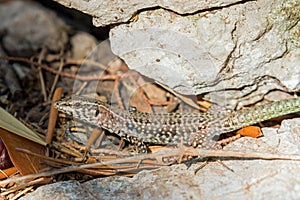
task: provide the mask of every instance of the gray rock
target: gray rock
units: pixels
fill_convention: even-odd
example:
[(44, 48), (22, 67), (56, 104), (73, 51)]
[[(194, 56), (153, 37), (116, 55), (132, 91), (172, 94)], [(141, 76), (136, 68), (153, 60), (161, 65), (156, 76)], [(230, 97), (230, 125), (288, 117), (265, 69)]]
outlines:
[(66, 26), (63, 21), (56, 17), (53, 12), (44, 8), (38, 4), (33, 2), (15, 1), (9, 1), (1, 4), (0, 11), (0, 34), (1, 32), (5, 33), (3, 39), (3, 44), (4, 48), (8, 51), (10, 55), (27, 57), (37, 53), (37, 51), (45, 47), (49, 50), (58, 52), (63, 49), (67, 41)]
[(299, 1), (275, 1), (266, 0), (262, 1), (251, 1), (205, 12), (182, 16), (163, 9), (141, 12), (138, 21), (114, 27), (111, 31), (110, 37), (113, 51), (124, 59), (130, 68), (134, 69), (184, 94), (199, 94), (210, 92), (205, 97), (209, 100), (225, 105), (239, 106), (237, 100), (250, 104), (262, 99), (264, 94), (276, 89), (287, 91), (294, 91), (299, 90), (300, 86), (299, 82), (300, 78), (299, 44), (296, 33), (299, 28), (299, 18), (290, 16), (299, 16), (298, 12), (300, 7)]
[(91, 35), (87, 33), (81, 32), (80, 32), (76, 34), (71, 38), (72, 52), (72, 57), (75, 58), (79, 59), (82, 58), (86, 58), (90, 53), (97, 45), (97, 40)]
[(135, 13), (139, 12), (140, 10), (149, 9), (151, 10), (159, 7), (170, 10), (182, 14), (198, 12), (200, 10), (204, 10), (226, 6), (240, 2), (244, 2), (239, 0), (222, 0), (218, 1), (208, 0), (176, 1), (162, 0), (148, 0), (144, 1), (142, 0), (120, 1), (91, 1), (69, 0), (55, 0), (57, 2), (70, 8), (74, 8), (90, 15), (93, 16), (93, 22), (95, 26), (103, 26), (113, 24), (117, 24), (128, 21), (133, 17)]
[[(58, 2), (71, 8), (75, 8), (93, 16), (95, 26), (101, 26), (112, 24), (117, 24), (111, 29), (110, 38), (113, 52), (123, 58), (130, 68), (138, 71), (147, 76), (172, 88), (176, 91), (184, 94), (193, 95), (203, 94), (206, 99), (229, 108), (240, 107), (254, 103), (263, 99), (265, 94), (271, 91), (280, 90), (290, 92), (300, 90), (299, 45), (298, 33), (299, 27), (299, 14), (300, 4), (298, 0), (278, 1), (267, 0), (255, 1), (187, 1), (176, 2), (164, 1), (115, 1), (111, 2), (101, 1), (83, 1), (55, 0)], [(138, 20), (129, 20), (138, 12)]]
[(90, 194), (88, 190), (81, 185), (78, 181), (62, 181), (64, 182), (59, 182), (42, 186), (37, 189), (33, 192), (19, 199), (25, 200), (29, 200), (36, 199), (36, 200), (40, 199), (49, 200), (49, 199), (54, 200), (65, 200), (70, 199), (74, 200), (91, 199), (95, 199), (92, 194)]

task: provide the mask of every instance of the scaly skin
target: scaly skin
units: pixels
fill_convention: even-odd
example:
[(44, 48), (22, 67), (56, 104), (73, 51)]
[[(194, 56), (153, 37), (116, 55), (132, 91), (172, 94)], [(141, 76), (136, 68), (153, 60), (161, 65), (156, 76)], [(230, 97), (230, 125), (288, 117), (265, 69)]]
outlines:
[(125, 110), (114, 108), (103, 102), (94, 99), (81, 96), (74, 95), (55, 103), (55, 107), (61, 112), (73, 117), (74, 119), (98, 128), (102, 128), (118, 135), (122, 138), (137, 146), (141, 152), (146, 152), (146, 148), (145, 143), (158, 144), (165, 145), (169, 144), (173, 145), (181, 142), (194, 147), (207, 148), (219, 148), (214, 137), (224, 133), (230, 132), (247, 126), (273, 118), (292, 113), (300, 112), (300, 98), (289, 99), (271, 103), (247, 109), (223, 113), (214, 113), (210, 112), (202, 113), (144, 113), (133, 110)]

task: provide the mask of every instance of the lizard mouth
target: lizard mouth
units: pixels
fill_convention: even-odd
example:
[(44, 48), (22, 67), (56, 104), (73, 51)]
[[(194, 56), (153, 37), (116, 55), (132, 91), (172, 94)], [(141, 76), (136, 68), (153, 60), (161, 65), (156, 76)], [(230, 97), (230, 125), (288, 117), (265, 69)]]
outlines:
[(54, 102), (54, 106), (58, 111), (63, 112), (70, 115), (73, 113), (70, 111), (71, 110), (66, 108), (72, 108), (72, 106), (70, 106), (64, 105), (66, 104), (62, 101), (56, 101), (58, 102)]

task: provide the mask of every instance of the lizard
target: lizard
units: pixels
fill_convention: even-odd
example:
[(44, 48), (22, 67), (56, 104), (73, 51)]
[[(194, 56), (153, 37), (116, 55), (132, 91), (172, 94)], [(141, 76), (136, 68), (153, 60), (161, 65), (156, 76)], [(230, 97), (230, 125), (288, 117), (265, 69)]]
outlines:
[(217, 137), (222, 134), (234, 131), (247, 126), (251, 125), (277, 117), (293, 113), (300, 112), (300, 98), (294, 98), (265, 104), (247, 109), (225, 112), (184, 113), (148, 113), (140, 112), (135, 109), (125, 110), (113, 107), (106, 103), (95, 99), (82, 96), (73, 95), (54, 103), (57, 110), (61, 112), (93, 127), (102, 128), (112, 133), (116, 134), (121, 138), (136, 146), (139, 153), (147, 153), (147, 144), (169, 145), (175, 145), (181, 143), (191, 146), (208, 149), (218, 149), (222, 147), (217, 142)]

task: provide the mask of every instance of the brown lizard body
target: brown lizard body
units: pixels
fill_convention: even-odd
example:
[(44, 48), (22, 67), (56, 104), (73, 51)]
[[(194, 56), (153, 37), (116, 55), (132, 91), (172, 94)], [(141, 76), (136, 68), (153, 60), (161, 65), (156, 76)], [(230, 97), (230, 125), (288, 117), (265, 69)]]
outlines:
[(139, 147), (141, 152), (146, 152), (146, 148), (145, 143), (165, 145), (174, 145), (182, 142), (193, 147), (210, 148), (219, 148), (214, 137), (224, 133), (230, 132), (244, 127), (276, 117), (300, 111), (300, 98), (279, 101), (247, 109), (237, 111), (216, 113), (211, 112), (201, 113), (145, 113), (132, 110), (125, 110), (114, 108), (103, 102), (94, 99), (81, 96), (74, 95), (55, 103), (55, 107), (60, 111), (71, 116), (75, 119), (96, 127), (105, 129), (120, 136), (122, 138)]

